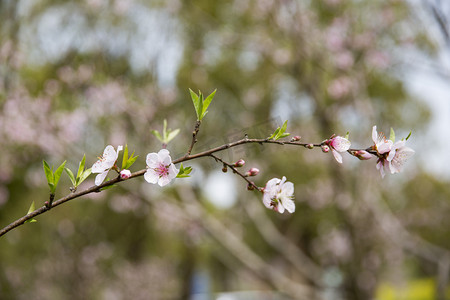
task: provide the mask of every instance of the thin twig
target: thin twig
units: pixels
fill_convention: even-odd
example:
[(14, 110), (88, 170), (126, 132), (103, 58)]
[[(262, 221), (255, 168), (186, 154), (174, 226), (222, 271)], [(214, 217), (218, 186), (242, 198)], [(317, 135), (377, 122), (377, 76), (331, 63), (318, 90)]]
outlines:
[(192, 133), (192, 139), (191, 144), (187, 152), (186, 156), (189, 156), (191, 153), (194, 146), (197, 141), (197, 136), (200, 128), (201, 122), (200, 120), (197, 120), (195, 126), (194, 131)]
[[(124, 181), (144, 175), (147, 169), (142, 169), (142, 170), (132, 173), (128, 179), (122, 179), (118, 177), (105, 182), (98, 186), (92, 186), (82, 191), (76, 192), (72, 192), (68, 195), (55, 201), (50, 205), (41, 207), (30, 213), (18, 219), (7, 226), (0, 230), (0, 236), (4, 235), (13, 229), (23, 225), (26, 221), (30, 220), (39, 215), (47, 212), (52, 208), (60, 205), (66, 202), (94, 192), (100, 192), (101, 189), (115, 184)], [(210, 156), (215, 153), (234, 147), (245, 144), (249, 144), (253, 143), (264, 144), (291, 145), (305, 147), (321, 147), (321, 144), (316, 144), (300, 143), (296, 141), (283, 141), (263, 139), (249, 139), (246, 137), (243, 139), (217, 147), (192, 155), (188, 154), (172, 161), (174, 164), (203, 157)], [(198, 129), (200, 125), (200, 121), (197, 121), (193, 136), (193, 140), (189, 149), (189, 153), (191, 151), (196, 141), (196, 134), (198, 133)], [(251, 184), (260, 191), (262, 190), (257, 187), (253, 183)], [(247, 182), (252, 183), (244, 177)], [(239, 172), (235, 172), (242, 176)]]

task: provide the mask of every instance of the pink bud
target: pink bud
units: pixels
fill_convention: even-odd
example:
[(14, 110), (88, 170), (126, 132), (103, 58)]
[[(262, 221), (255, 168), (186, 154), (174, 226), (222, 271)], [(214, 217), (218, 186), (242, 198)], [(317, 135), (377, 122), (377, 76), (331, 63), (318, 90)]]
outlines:
[(301, 136), (295, 136), (290, 140), (293, 141), (299, 141), (301, 138)]
[(368, 152), (364, 150), (355, 150), (357, 151), (352, 151), (352, 153), (350, 153), (359, 159), (362, 160), (367, 160), (372, 158), (374, 156)]
[(323, 152), (326, 153), (328, 153), (330, 150), (329, 146), (325, 145), (322, 145), (321, 147)]
[(307, 143), (306, 148), (311, 149), (315, 148), (314, 147), (314, 145), (312, 144), (308, 144)]
[(259, 169), (255, 168), (252, 168), (248, 171), (247, 171), (246, 175), (249, 176), (255, 176), (259, 174)]
[(131, 172), (129, 170), (125, 169), (123, 170), (121, 170), (120, 173), (120, 178), (124, 180), (130, 178), (131, 174)]
[(245, 165), (245, 161), (243, 159), (239, 159), (234, 165), (236, 167), (241, 167)]

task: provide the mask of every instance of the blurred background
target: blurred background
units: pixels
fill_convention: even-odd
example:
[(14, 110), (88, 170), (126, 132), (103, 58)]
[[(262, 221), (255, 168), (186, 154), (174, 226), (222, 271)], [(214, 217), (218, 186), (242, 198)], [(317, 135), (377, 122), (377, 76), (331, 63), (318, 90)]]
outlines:
[[(162, 129), (163, 120), (182, 131), (168, 147), (174, 159), (186, 154), (196, 117), (187, 88), (208, 94), (217, 88), (217, 94), (201, 127), (194, 153), (244, 137), (265, 138), (288, 118), (288, 131), (308, 142), (320, 142), (335, 133), (343, 136), (349, 130), (353, 148), (370, 146), (372, 125), (387, 133), (393, 126), (399, 139), (413, 132), (408, 144), (417, 151), (402, 173), (381, 178), (374, 159), (362, 162), (346, 154), (341, 166), (329, 154), (303, 148), (253, 145), (220, 153), (220, 157), (231, 163), (243, 158), (247, 167), (258, 167), (262, 172), (254, 180), (261, 187), (272, 178), (285, 176), (295, 184), (296, 213), (280, 215), (263, 207), (261, 194), (247, 191), (245, 182), (230, 172), (221, 173), (221, 165), (206, 157), (186, 164), (195, 168), (191, 177), (161, 188), (138, 178), (101, 193), (73, 200), (37, 218), (38, 222), (24, 225), (0, 238), (0, 299), (337, 299), (420, 300), (449, 298), (450, 240), (449, 131), (450, 6), (447, 1), (357, 0), (306, 0), (166, 1), (126, 0), (1, 0), (0, 11), (0, 228), (25, 215), (33, 199), (39, 208), (49, 197), (41, 160), (57, 165), (67, 159), (67, 167), (75, 171), (84, 153), (90, 167), (108, 144), (126, 145), (140, 157), (131, 171), (145, 168), (145, 155), (162, 147), (149, 131)], [(65, 173), (57, 191), (57, 199), (69, 193), (70, 183)], [(93, 175), (79, 189), (93, 185)]]

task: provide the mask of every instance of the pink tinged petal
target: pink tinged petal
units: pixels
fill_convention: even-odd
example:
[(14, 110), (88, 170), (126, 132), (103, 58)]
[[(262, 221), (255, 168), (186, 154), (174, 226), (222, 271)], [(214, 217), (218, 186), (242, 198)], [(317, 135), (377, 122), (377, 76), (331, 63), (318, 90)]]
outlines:
[(171, 180), (170, 179), (166, 174), (165, 176), (161, 176), (158, 181), (158, 183), (161, 187), (167, 185), (169, 183), (170, 183)]
[(103, 159), (104, 157), (105, 161), (112, 162), (110, 161), (114, 162), (117, 160), (118, 154), (115, 150), (113, 146), (109, 145), (105, 148), (103, 155)]
[(378, 144), (377, 145), (377, 149), (378, 153), (383, 154), (388, 152), (391, 151), (393, 144), (391, 140), (385, 140)]
[(279, 203), (278, 201), (277, 210), (278, 212), (282, 214), (283, 213), (284, 213), (285, 208), (280, 201)]
[(351, 146), (351, 142), (347, 139), (340, 136), (339, 136), (332, 138), (330, 144), (332, 148), (339, 152), (343, 152), (347, 151), (350, 147)]
[(342, 155), (340, 153), (333, 149), (331, 149), (334, 157), (338, 163), (342, 163)]
[(159, 158), (162, 163), (166, 166), (171, 164), (172, 160), (171, 159), (169, 151), (166, 149), (161, 149), (158, 153)]
[(295, 212), (295, 204), (293, 200), (291, 199), (286, 199), (283, 201), (283, 205), (289, 213), (291, 213)]
[(265, 208), (272, 209), (274, 208), (271, 205), (272, 201), (271, 199), (271, 195), (269, 195), (269, 193), (264, 192), (263, 199), (263, 204), (267, 207)]
[(380, 172), (383, 179), (385, 175), (384, 166), (383, 162), (380, 160), (379, 160), (376, 166), (376, 167)]
[(96, 161), (93, 165), (91, 170), (92, 172), (93, 173), (100, 173), (104, 172), (107, 168), (104, 167), (104, 164), (102, 160), (100, 160)]
[(375, 126), (373, 126), (372, 133), (372, 139), (375, 144), (377, 144), (378, 136), (377, 129), (376, 131), (377, 127)]
[(149, 153), (146, 158), (146, 162), (149, 168), (155, 168), (159, 167), (160, 163), (160, 161), (159, 157), (157, 153)]
[(169, 169), (168, 176), (170, 180), (174, 179), (178, 174), (179, 173), (179, 169), (176, 168), (174, 164), (170, 164)]
[(157, 183), (159, 179), (159, 175), (152, 169), (148, 169), (145, 173), (144, 175), (144, 179), (149, 183), (155, 184)]
[(109, 170), (107, 170), (102, 173), (98, 174), (95, 179), (95, 185), (99, 186), (103, 182), (107, 175)]
[(404, 163), (411, 157), (415, 154), (414, 150), (408, 147), (404, 147), (399, 149), (398, 149), (394, 158), (389, 163), (389, 167), (392, 174), (401, 172), (403, 168)]

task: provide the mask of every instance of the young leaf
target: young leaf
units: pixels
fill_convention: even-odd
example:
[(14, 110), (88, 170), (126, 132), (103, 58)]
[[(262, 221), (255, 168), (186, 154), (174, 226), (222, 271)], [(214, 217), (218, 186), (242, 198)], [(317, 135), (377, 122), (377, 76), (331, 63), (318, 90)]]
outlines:
[(208, 112), (207, 109), (209, 106), (214, 97), (217, 90), (216, 88), (204, 101), (203, 104), (202, 113), (202, 117), (200, 118), (203, 118), (206, 114)]
[(346, 138), (348, 141), (349, 137), (349, 132), (347, 132), (345, 136), (345, 140)]
[(84, 169), (85, 165), (85, 161), (86, 157), (84, 153), (82, 160), (80, 161), (78, 170), (77, 174), (77, 178), (79, 178), (81, 175)]
[(91, 168), (88, 169), (84, 171), (83, 172), (80, 177), (77, 177), (77, 181), (75, 187), (79, 186), (92, 172)]
[(275, 138), (273, 137), (277, 136), (280, 130), (280, 127), (278, 127), (273, 134), (269, 137), (268, 138), (269, 140)]
[(126, 169), (125, 167), (127, 163), (128, 159), (128, 150), (127, 143), (124, 148), (123, 156), (122, 165), (122, 169)]
[(151, 130), (151, 133), (162, 143), (163, 143), (163, 139), (160, 134), (157, 130)]
[(127, 169), (131, 167), (134, 163), (138, 157), (139, 156), (133, 157), (134, 151), (133, 153), (129, 159), (128, 159), (127, 163), (123, 168), (123, 169)]
[(204, 101), (202, 92), (199, 89), (199, 120), (202, 120), (203, 116), (202, 117), (203, 107), (203, 103)]
[(410, 131), (410, 132), (406, 138), (405, 140), (408, 140), (410, 137), (412, 133), (412, 131)]
[(167, 141), (167, 121), (168, 120), (164, 119), (163, 124), (163, 139), (166, 144)]
[[(29, 209), (27, 213), (27, 215), (34, 211), (35, 209), (35, 203), (33, 200), (32, 202)], [(30, 219), (24, 222), (27, 223), (37, 222), (37, 219), (36, 221), (34, 218)]]
[(180, 131), (180, 129), (176, 129), (173, 131), (169, 131), (166, 141), (166, 145), (168, 143), (176, 137)]
[(275, 140), (279, 140), (278, 139), (286, 137), (290, 135), (290, 133), (284, 133), (280, 135), (279, 135), (277, 139)]
[(60, 178), (65, 166), (66, 162), (65, 160), (58, 168), (55, 172), (54, 175), (54, 187), (53, 194), (55, 191)]
[(197, 120), (200, 120), (200, 112), (201, 114), (200, 106), (201, 102), (199, 98), (196, 93), (189, 89), (192, 101), (193, 101), (194, 106), (197, 116)]
[(71, 181), (73, 186), (75, 187), (77, 186), (76, 184), (76, 180), (73, 173), (70, 169), (66, 168), (64, 168), (64, 169), (68, 175)]
[(44, 170), (47, 180), (48, 184), (49, 184), (51, 190), (54, 180), (54, 176), (52, 171), (50, 167), (46, 161), (44, 159), (43, 161), (43, 166)]
[(389, 139), (393, 142), (395, 142), (395, 133), (392, 127), (390, 131), (390, 135)]
[(179, 178), (183, 178), (190, 177), (189, 174), (191, 173), (192, 169), (192, 167), (188, 167), (184, 168), (181, 162), (180, 169), (180, 170), (176, 177)]
[(283, 124), (280, 130), (280, 134), (282, 134), (286, 131), (287, 127), (287, 124), (288, 120), (286, 120)]

